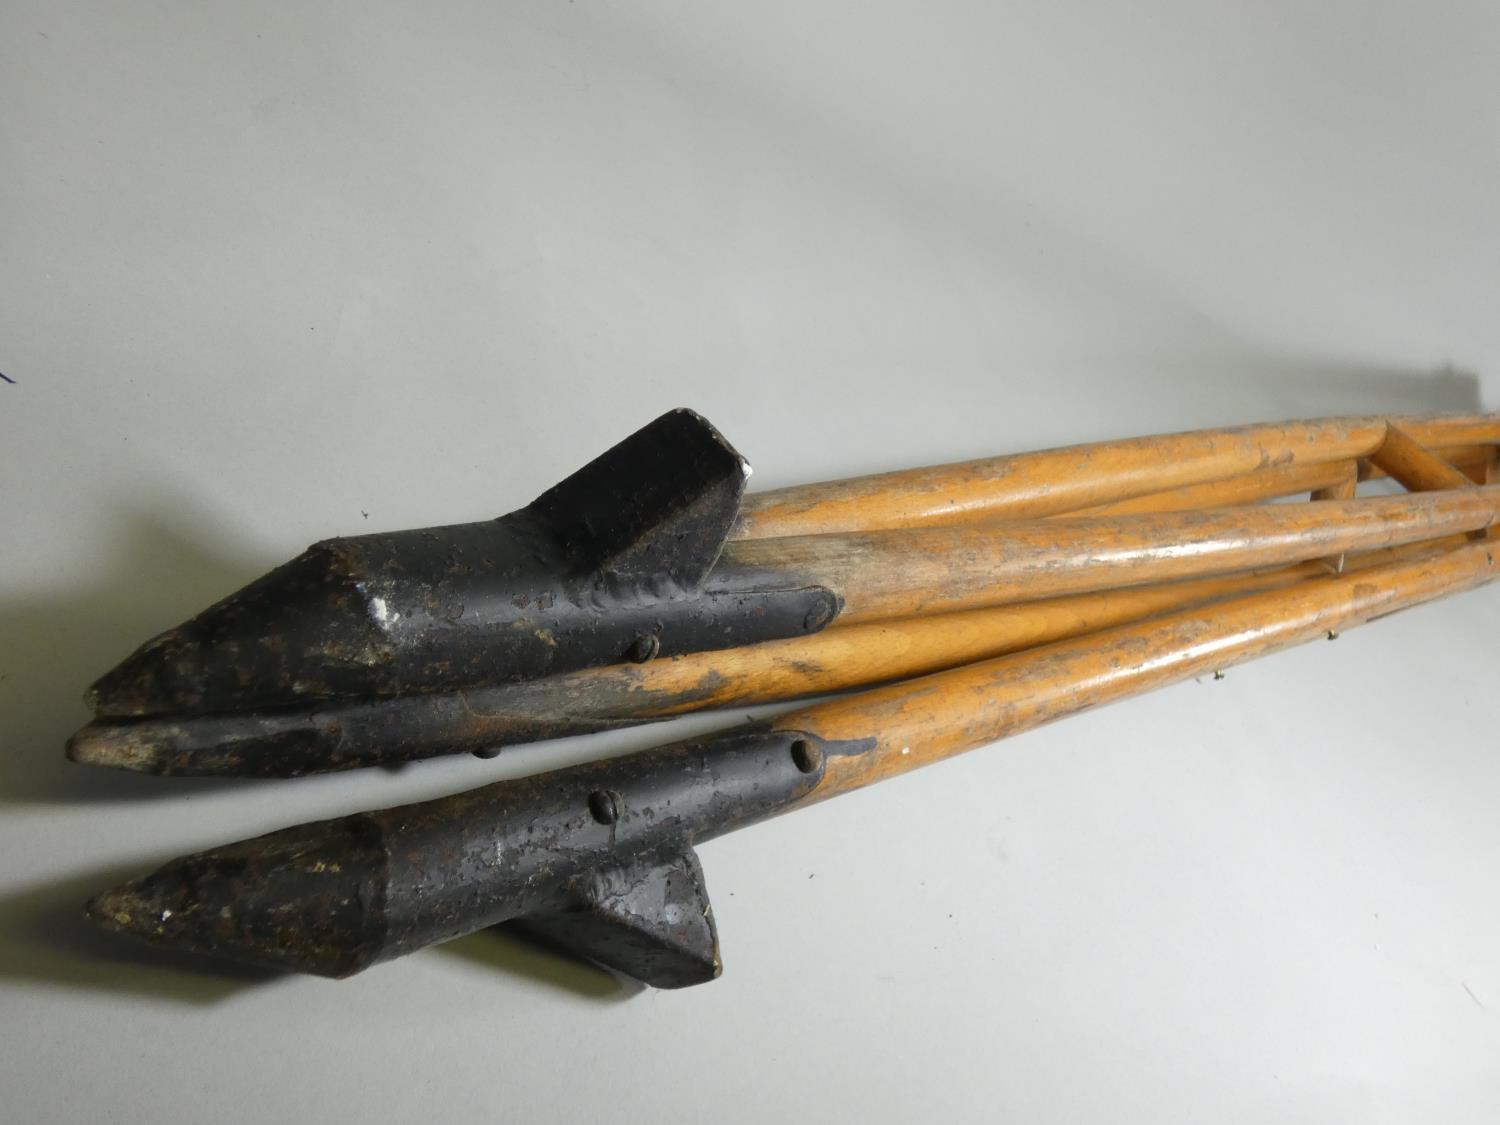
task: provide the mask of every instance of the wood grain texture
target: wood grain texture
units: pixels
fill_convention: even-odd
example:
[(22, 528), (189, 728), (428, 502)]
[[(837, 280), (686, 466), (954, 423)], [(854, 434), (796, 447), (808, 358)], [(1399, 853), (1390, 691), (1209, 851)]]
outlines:
[[(1388, 420), (1381, 416), (1246, 426), (1088, 444), (780, 489), (747, 496), (733, 536), (744, 539), (824, 534), (873, 529), (944, 525), (991, 518), (1029, 518), (1068, 512), (1272, 468), (1302, 467), (1369, 456), (1385, 439)], [(1500, 415), (1429, 415), (1394, 419), (1407, 433), (1424, 444), (1443, 446), (1500, 443)]]
[[(1302, 493), (1327, 493), (1312, 499), (1350, 499), (1355, 493), (1344, 485), (1351, 473), (1359, 480), (1384, 479), (1388, 474), (1366, 460), (1282, 466), (1256, 470), (1235, 477), (1158, 492), (1066, 513), (1070, 515), (1110, 515), (1160, 511), (1173, 511), (1243, 504), (1298, 495)], [(1498, 447), (1485, 445), (1439, 447), (1432, 452), (1463, 472), (1474, 483), (1487, 483), (1484, 479), (1485, 469)]]
[(1454, 466), (1432, 452), (1397, 425), (1389, 424), (1383, 443), (1367, 458), (1371, 465), (1380, 469), (1406, 488), (1413, 491), (1424, 491), (1467, 488), (1474, 483)]
[[(1321, 562), (1312, 561), (1268, 570), (1056, 598), (1018, 604), (834, 628), (808, 636), (719, 651), (688, 654), (644, 664), (616, 665), (535, 681), (533, 705), (546, 698), (552, 708), (622, 720), (637, 716), (665, 717), (705, 709), (781, 701), (920, 676), (1183, 609), (1326, 577), (1329, 572)], [(1466, 542), (1458, 535), (1349, 556), (1349, 569), (1374, 568)]]
[(777, 729), (808, 732), (835, 741), (874, 739), (874, 748), (851, 756), (830, 756), (825, 778), (808, 801), (836, 795), (1110, 701), (1220, 669), (1303, 642), (1326, 637), (1407, 607), (1483, 584), (1496, 576), (1495, 556), (1489, 542), (1478, 542), (1221, 602), (1206, 610), (1192, 609), (948, 671), (796, 711), (776, 719)]
[[(1360, 477), (1360, 466), (1363, 462), (1337, 463), (1343, 472), (1341, 478), (1327, 486), (1315, 490), (1310, 493), (1310, 501), (1348, 500), (1355, 498)], [(1343, 573), (1346, 564), (1347, 553), (1341, 551), (1323, 560), (1332, 573)]]
[(1034, 602), (840, 627), (808, 636), (719, 651), (688, 654), (640, 665), (615, 665), (513, 686), (529, 690), (537, 703), (545, 693), (552, 706), (624, 719), (640, 715), (662, 717), (700, 709), (785, 700), (922, 675), (1181, 608), (1309, 580), (1327, 573), (1319, 564), (1309, 563), (1272, 570), (1043, 600)]
[(1310, 499), (1314, 501), (1334, 501), (1351, 500), (1355, 498), (1360, 475), (1357, 462), (1341, 462), (1332, 467), (1338, 470), (1336, 477), (1327, 484), (1311, 491)]
[[(1463, 446), (1431, 446), (1431, 452), (1456, 468), (1470, 481), (1477, 484), (1492, 483), (1486, 480), (1487, 467), (1500, 453), (1500, 445), (1467, 445)], [(1361, 479), (1375, 479), (1385, 474), (1371, 465), (1369, 477), (1362, 476)]]
[(1110, 517), (1083, 517), (737, 542), (726, 547), (725, 556), (737, 565), (831, 588), (844, 600), (838, 622), (845, 624), (1010, 603), (1267, 567), (1386, 547), (1486, 528), (1500, 516), (1500, 488), (1488, 486), (1432, 493), (1291, 505), (1264, 505)]
[(1223, 480), (1217, 480), (1144, 495), (1063, 514), (1075, 516), (1101, 516), (1189, 510), (1225, 506), (1235, 506), (1311, 492), (1331, 486), (1356, 472), (1356, 460), (1347, 460), (1307, 465), (1276, 466), (1256, 470)]
[[(70, 739), (68, 755), (74, 761), (165, 775), (281, 777), (472, 751), (487, 754), (506, 746), (655, 721), (692, 711), (788, 700), (923, 675), (1181, 608), (1309, 580), (1327, 574), (1322, 564), (1309, 563), (1275, 570), (848, 627), (775, 642), (596, 668), (455, 692), (420, 693), (394, 700), (364, 700), (252, 714), (228, 714), (91, 724)], [(1354, 565), (1375, 565), (1428, 544), (1357, 556)]]

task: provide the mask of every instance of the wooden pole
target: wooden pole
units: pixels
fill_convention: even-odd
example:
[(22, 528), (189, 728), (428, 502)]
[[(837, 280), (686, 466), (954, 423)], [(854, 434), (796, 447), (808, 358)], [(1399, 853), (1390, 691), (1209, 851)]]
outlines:
[[(1344, 472), (1340, 479), (1324, 487), (1312, 491), (1309, 498), (1313, 501), (1325, 501), (1348, 500), (1355, 498), (1359, 476), (1359, 462), (1339, 463)], [(1342, 551), (1323, 560), (1333, 573), (1341, 573), (1346, 567), (1347, 553)]]
[[(1184, 510), (1242, 504), (1309, 493), (1323, 493), (1313, 499), (1350, 499), (1355, 493), (1346, 486), (1351, 474), (1359, 480), (1383, 479), (1388, 474), (1366, 461), (1350, 460), (1305, 465), (1273, 466), (1222, 480), (1158, 492), (1066, 513), (1070, 515), (1116, 515), (1146, 512)], [(1468, 482), (1483, 484), (1488, 463), (1497, 450), (1496, 446), (1472, 445), (1432, 449), (1434, 454), (1460, 469)]]
[(324, 703), (310, 708), (88, 724), (68, 741), (68, 758), (81, 763), (166, 775), (293, 776), (467, 752), (488, 756), (505, 746), (654, 721), (693, 711), (787, 700), (926, 674), (1218, 598), (1305, 581), (1324, 572), (1315, 563), (1261, 573), (1200, 580), (854, 626), (733, 649), (691, 653), (640, 664), (619, 664), (460, 691), (421, 693), (396, 698)]
[[(323, 703), (312, 708), (92, 723), (75, 734), (68, 744), (68, 758), (81, 763), (166, 775), (287, 777), (468, 752), (489, 756), (506, 746), (655, 721), (695, 711), (778, 702), (921, 676), (1173, 611), (1327, 576), (1322, 562), (1308, 562), (1285, 568), (830, 629), (817, 634), (725, 650), (685, 654), (641, 664), (620, 664), (461, 691), (422, 693), (390, 699)], [(1350, 567), (1372, 567), (1466, 541), (1457, 536), (1351, 557)]]
[(1135, 497), (1233, 477), (1272, 467), (1306, 466), (1366, 457), (1384, 442), (1390, 420), (1421, 443), (1436, 446), (1500, 443), (1500, 415), (1341, 418), (1199, 431), (1076, 446), (773, 490), (746, 496), (734, 536), (749, 539), (962, 523), (995, 518), (1029, 518), (1068, 512)]
[(1455, 467), (1441, 458), (1399, 427), (1393, 424), (1388, 426), (1384, 442), (1368, 456), (1370, 464), (1383, 471), (1410, 491), (1424, 491), (1466, 488), (1474, 483)]
[(1315, 491), (1329, 487), (1355, 473), (1356, 461), (1345, 460), (1307, 465), (1274, 466), (1256, 470), (1223, 480), (1216, 480), (1099, 505), (1059, 515), (1086, 516), (1105, 516), (1195, 509), (1239, 505)]
[(832, 741), (875, 746), (847, 756), (828, 756), (825, 776), (806, 801), (836, 795), (1093, 707), (1329, 635), (1428, 600), (1475, 587), (1496, 577), (1496, 561), (1491, 543), (1476, 543), (1217, 603), (1209, 610), (1193, 609), (847, 697), (781, 716), (773, 724), (776, 730), (804, 732)]
[(778, 582), (826, 586), (839, 595), (843, 606), (835, 625), (1010, 603), (1267, 567), (1398, 545), (1483, 529), (1500, 518), (1500, 487), (1488, 486), (1430, 493), (1295, 505), (1264, 505), (1104, 518), (1077, 518), (735, 542), (726, 547), (724, 558), (738, 566), (776, 575)]
[(182, 858), (94, 897), (86, 909), (96, 925), (151, 942), (264, 966), (337, 976), (505, 921), (518, 921), (533, 934), (653, 985), (679, 987), (713, 980), (721, 970), (716, 927), (694, 846), (715, 837), (1098, 704), (1306, 640), (1491, 579), (1495, 561), (1485, 544), (1476, 544), (1347, 576), (1322, 579), (974, 665), (798, 711), (770, 723), (491, 785), (434, 800), (298, 826)]

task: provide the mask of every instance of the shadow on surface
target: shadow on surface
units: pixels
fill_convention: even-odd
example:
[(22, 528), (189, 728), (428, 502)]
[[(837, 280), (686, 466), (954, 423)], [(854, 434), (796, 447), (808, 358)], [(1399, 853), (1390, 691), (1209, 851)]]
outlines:
[[(0, 897), (0, 983), (35, 982), (108, 993), (148, 996), (188, 1004), (213, 1004), (242, 991), (289, 979), (286, 973), (237, 965), (210, 957), (157, 948), (96, 929), (84, 916), (84, 905), (92, 895), (142, 873), (145, 864), (113, 869)], [(461, 938), (435, 948), (497, 972), (497, 983), (515, 977), (591, 1000), (618, 1002), (639, 994), (644, 987), (561, 953), (502, 925)]]
[(76, 765), (63, 758), (65, 740), (91, 717), (81, 698), (89, 684), (149, 638), (189, 617), (273, 566), (255, 558), (224, 558), (158, 516), (136, 516), (126, 520), (116, 556), (100, 564), (100, 584), (68, 594), (29, 598), (0, 605), (0, 804), (143, 799), (178, 796), (236, 784), (219, 779), (161, 778)]
[[(63, 758), (65, 739), (90, 718), (81, 698), (88, 684), (156, 633), (177, 624), (268, 570), (277, 560), (221, 555), (165, 517), (136, 515), (127, 520), (115, 556), (101, 565), (102, 582), (70, 595), (27, 598), (0, 606), (0, 804), (41, 804), (170, 799), (257, 783), (218, 779), (166, 778), (79, 766)], [(0, 981), (34, 981), (105, 992), (147, 995), (187, 1003), (214, 1003), (240, 991), (287, 978), (278, 972), (243, 968), (211, 958), (154, 948), (96, 930), (83, 915), (84, 902), (93, 894), (141, 873), (149, 864), (135, 864), (0, 896)], [(446, 953), (522, 978), (588, 998), (618, 1000), (636, 994), (640, 987), (549, 949), (504, 927), (463, 937), (440, 948)]]
[[(143, 642), (245, 584), (280, 561), (220, 554), (164, 517), (137, 515), (128, 521), (114, 557), (100, 562), (101, 581), (83, 590), (0, 603), (0, 804), (46, 804), (176, 798), (241, 784), (217, 779), (163, 778), (79, 767), (63, 758), (64, 741), (89, 718), (80, 698), (86, 686)], [(209, 959), (157, 950), (95, 931), (82, 916), (83, 902), (92, 894), (141, 871), (108, 871), (0, 897), (0, 980), (44, 981), (111, 992), (142, 993), (190, 1003), (212, 1003), (243, 989), (283, 978), (277, 973), (243, 970)], [(1260, 377), (1278, 388), (1285, 418), (1333, 412), (1472, 410), (1479, 406), (1477, 378), (1450, 368), (1426, 375), (1308, 366)], [(589, 999), (616, 1002), (640, 993), (641, 987), (588, 964), (567, 958), (509, 929), (499, 927), (442, 946), (446, 954)], [(1207, 408), (1222, 392), (1204, 385), (1187, 409)], [(660, 732), (640, 733), (642, 744), (661, 742)], [(1228, 424), (1242, 419), (1223, 417), (1202, 424)]]
[(248, 987), (281, 979), (277, 972), (236, 967), (205, 957), (157, 949), (97, 930), (84, 917), (84, 905), (90, 896), (141, 872), (139, 867), (110, 869), (0, 898), (0, 982), (42, 982), (105, 992), (151, 996), (185, 1003), (212, 1004)]
[[(236, 785), (223, 779), (155, 777), (76, 766), (62, 756), (66, 738), (90, 717), (81, 700), (85, 687), (152, 636), (188, 618), (283, 561), (235, 553), (232, 541), (221, 548), (215, 530), (225, 524), (211, 515), (188, 524), (171, 514), (185, 509), (165, 496), (153, 507), (126, 514), (114, 557), (100, 562), (101, 579), (91, 588), (0, 603), (0, 803), (49, 803), (177, 797)], [(1157, 420), (1132, 429), (1129, 417), (1121, 416), (1119, 436), (1252, 421), (1236, 399), (1251, 387), (1258, 402), (1270, 401), (1284, 418), (1341, 413), (1474, 411), (1480, 403), (1476, 376), (1450, 367), (1424, 372), (1265, 356), (1264, 362), (1214, 366), (1165, 361), (1121, 373), (1138, 409)], [(960, 449), (953, 435), (947, 458), (1004, 452), (993, 448)], [(1062, 443), (1090, 439), (1060, 427), (1055, 437)], [(893, 468), (888, 460), (849, 468), (852, 472)], [(1024, 410), (1024, 387), (1011, 407)], [(988, 405), (976, 401), (974, 411), (982, 414)]]
[(646, 990), (637, 982), (617, 976), (598, 966), (563, 953), (524, 933), (507, 925), (499, 925), (436, 947), (445, 953), (460, 956), (477, 964), (586, 998), (616, 1002), (627, 1000)]

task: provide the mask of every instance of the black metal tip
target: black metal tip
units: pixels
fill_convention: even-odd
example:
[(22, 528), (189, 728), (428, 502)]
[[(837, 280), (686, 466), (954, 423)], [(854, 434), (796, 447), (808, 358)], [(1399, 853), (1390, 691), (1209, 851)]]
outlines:
[(514, 514), (481, 522), (326, 540), (179, 626), (153, 638), (92, 686), (88, 699), (98, 717), (113, 720), (239, 713), (526, 681), (581, 668), (796, 635), (826, 624), (830, 615), (817, 607), (828, 595), (795, 575), (785, 579), (750, 568), (715, 568), (740, 506), (748, 465), (710, 424), (690, 411), (672, 411), (635, 433)]
[(175, 860), (146, 876), (98, 894), (86, 904), (86, 917), (103, 929), (157, 945), (224, 958), (241, 964), (338, 977), (348, 975), (370, 964), (381, 933), (379, 878), (383, 877), (379, 851), (358, 828), (359, 817), (296, 828)]
[(700, 863), (691, 848), (666, 860), (650, 859), (596, 870), (571, 908), (522, 919), (521, 928), (576, 955), (652, 987), (667, 989), (686, 987), (715, 980), (722, 972), (717, 933)]
[(355, 561), (335, 544), (319, 544), (178, 626), (151, 639), (91, 686), (87, 697), (100, 717), (125, 718), (169, 714), (196, 714), (325, 697), (338, 691), (338, 677), (379, 666), (389, 655), (389, 641), (374, 614)]

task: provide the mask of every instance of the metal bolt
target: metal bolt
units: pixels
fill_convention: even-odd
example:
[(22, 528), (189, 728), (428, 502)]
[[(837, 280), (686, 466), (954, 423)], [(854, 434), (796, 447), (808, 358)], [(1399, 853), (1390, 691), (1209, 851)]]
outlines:
[(823, 755), (821, 749), (806, 739), (798, 739), (791, 744), (791, 754), (793, 762), (802, 773), (815, 773), (823, 765)]
[(632, 662), (639, 663), (645, 663), (654, 658), (660, 652), (660, 639), (654, 632), (639, 635), (629, 649), (627, 655)]
[(603, 825), (612, 825), (619, 820), (621, 795), (609, 790), (596, 790), (588, 797), (588, 806), (591, 814), (595, 821)]
[(812, 631), (820, 629), (831, 621), (836, 611), (836, 603), (832, 597), (822, 597), (805, 616), (803, 626), (805, 630)]

